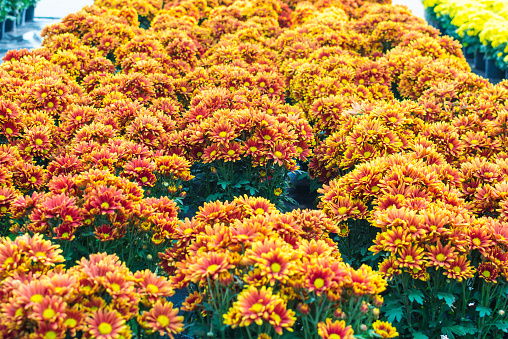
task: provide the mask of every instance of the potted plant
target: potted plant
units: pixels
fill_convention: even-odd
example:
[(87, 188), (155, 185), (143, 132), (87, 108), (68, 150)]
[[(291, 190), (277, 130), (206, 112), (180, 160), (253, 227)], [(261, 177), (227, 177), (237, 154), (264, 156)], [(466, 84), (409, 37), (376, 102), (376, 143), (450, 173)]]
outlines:
[(4, 33), (12, 31), (14, 28), (14, 24), (15, 24), (14, 20), (15, 18), (12, 14), (12, 9), (13, 11), (12, 5), (13, 1), (11, 0), (0, 0), (0, 18), (2, 29), (1, 39), (2, 37), (3, 39)]
[(38, 0), (27, 0), (28, 4), (26, 8), (25, 15), (25, 22), (29, 22), (34, 21), (35, 13), (35, 7)]

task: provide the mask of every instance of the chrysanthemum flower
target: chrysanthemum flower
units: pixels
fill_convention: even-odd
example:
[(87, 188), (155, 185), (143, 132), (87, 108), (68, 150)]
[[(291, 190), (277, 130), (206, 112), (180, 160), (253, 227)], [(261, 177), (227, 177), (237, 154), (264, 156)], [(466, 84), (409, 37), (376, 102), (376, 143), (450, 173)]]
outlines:
[(157, 333), (161, 336), (167, 335), (171, 338), (173, 338), (173, 334), (179, 333), (183, 331), (184, 323), (183, 325), (184, 316), (178, 316), (178, 309), (174, 309), (172, 302), (162, 301), (158, 300), (151, 310), (145, 311), (142, 315), (137, 318), (142, 327), (146, 329), (148, 333)]
[(250, 326), (253, 322), (261, 326), (265, 321), (270, 323), (274, 328), (278, 334), (282, 334), (282, 328), (290, 330), (296, 319), (293, 311), (287, 310), (284, 301), (276, 295), (273, 295), (271, 288), (262, 287), (258, 290), (255, 286), (249, 286), (238, 295), (238, 299), (230, 309), (228, 313), (224, 315), (224, 323), (234, 328), (239, 327)]
[(495, 283), (497, 282), (496, 278), (498, 277), (499, 273), (499, 269), (496, 265), (491, 262), (485, 262), (481, 264), (480, 264), (478, 268), (478, 272), (479, 276), (489, 283)]
[(429, 266), (446, 267), (450, 265), (457, 258), (458, 254), (455, 249), (450, 242), (446, 246), (442, 246), (441, 241), (438, 241), (437, 245), (427, 245), (427, 250), (426, 257)]
[(331, 318), (327, 318), (325, 322), (319, 322), (317, 326), (318, 326), (318, 333), (321, 338), (326, 339), (354, 339), (354, 332), (351, 326), (346, 326), (345, 320), (337, 320), (333, 323)]
[(158, 300), (162, 297), (169, 297), (173, 295), (174, 291), (169, 282), (165, 277), (159, 277), (147, 269), (143, 271), (139, 271), (134, 274), (135, 279), (138, 281), (136, 284), (138, 288), (138, 292), (142, 298), (146, 299), (151, 306)]
[(372, 324), (374, 330), (376, 334), (380, 335), (383, 338), (395, 338), (399, 336), (399, 334), (396, 329), (392, 324), (388, 322), (384, 322), (380, 320), (378, 320)]
[(217, 279), (220, 273), (226, 272), (235, 266), (229, 263), (229, 255), (226, 253), (221, 253), (209, 252), (207, 253), (199, 253), (197, 257), (193, 258), (192, 263), (190, 263), (186, 272), (189, 276), (189, 280), (194, 282), (205, 281), (209, 278), (212, 279)]
[(46, 295), (40, 303), (34, 304), (33, 311), (29, 317), (32, 318), (39, 322), (47, 322), (51, 324), (55, 328), (62, 325), (66, 316), (67, 303), (59, 296), (50, 296)]
[(475, 271), (474, 267), (470, 266), (470, 261), (468, 261), (466, 256), (462, 255), (456, 258), (448, 267), (445, 267), (446, 269), (445, 275), (451, 279), (455, 279), (460, 282), (464, 279), (470, 278), (474, 276)]
[(99, 309), (95, 311), (92, 311), (90, 315), (85, 319), (86, 325), (86, 333), (91, 336), (98, 339), (116, 339), (126, 331), (127, 331), (127, 326), (125, 325), (125, 321), (118, 312), (105, 309)]

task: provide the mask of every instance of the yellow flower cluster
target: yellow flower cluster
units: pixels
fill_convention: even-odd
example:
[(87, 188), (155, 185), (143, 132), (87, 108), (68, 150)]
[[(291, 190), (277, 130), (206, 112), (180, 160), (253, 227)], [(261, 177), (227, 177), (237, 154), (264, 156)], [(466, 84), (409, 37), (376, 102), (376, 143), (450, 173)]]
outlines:
[(503, 1), (479, 0), (424, 0), (425, 7), (430, 7), (439, 16), (446, 15), (450, 17), (452, 25), (456, 26), (456, 32), (460, 37), (471, 36), (477, 36), (482, 44), (496, 49), (500, 46), (503, 47), (500, 51), (504, 56), (504, 62), (508, 62), (508, 47), (506, 44), (508, 41), (508, 4)]

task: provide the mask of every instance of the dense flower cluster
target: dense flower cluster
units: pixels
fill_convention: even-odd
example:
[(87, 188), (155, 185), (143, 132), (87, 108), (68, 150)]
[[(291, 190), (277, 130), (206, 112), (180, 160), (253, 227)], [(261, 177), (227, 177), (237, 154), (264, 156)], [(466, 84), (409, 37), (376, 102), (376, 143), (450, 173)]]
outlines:
[[(164, 269), (173, 276), (172, 281), (176, 288), (188, 287), (192, 291), (182, 308), (191, 322), (205, 321), (203, 325), (219, 321), (231, 327), (231, 337), (242, 337), (260, 335), (282, 334), (284, 330), (302, 332), (308, 338), (318, 331), (321, 338), (334, 338), (333, 334), (346, 338), (353, 338), (353, 334), (376, 332), (380, 331), (373, 322), (379, 313), (378, 307), (383, 303), (380, 294), (385, 288), (386, 282), (369, 267), (365, 265), (356, 270), (343, 262), (334, 242), (328, 236), (329, 232), (337, 232), (332, 221), (319, 211), (297, 210), (282, 214), (266, 199), (245, 196), (226, 203), (217, 202), (205, 204), (192, 219), (180, 222), (175, 235), (176, 244), (161, 254)], [(384, 328), (392, 337), (397, 334), (394, 328), (387, 323)]]
[[(182, 306), (189, 335), (272, 338), (298, 331), (308, 338), (386, 338), (476, 334), (485, 337), (500, 337), (507, 326), (501, 311), (508, 306), (504, 286), (508, 277), (508, 82), (495, 85), (471, 73), (459, 43), (413, 16), (405, 6), (391, 6), (388, 1), (338, 0), (324, 1), (266, 0), (206, 1), (194, 0), (99, 0), (44, 30), (43, 48), (8, 52), (0, 71), (0, 232), (38, 234), (0, 242), (1, 329), (11, 337), (52, 338), (81, 335), (98, 338), (130, 338), (132, 326), (154, 336), (182, 332), (184, 320), (167, 300), (176, 288), (188, 288), (190, 293)], [(283, 212), (290, 174), (301, 167), (324, 184), (319, 209)], [(132, 268), (156, 270), (153, 259), (158, 254), (169, 281), (146, 270), (130, 273)], [(504, 41), (491, 31), (481, 37), (501, 49)], [(79, 259), (77, 266), (66, 269), (58, 265), (64, 258)], [(498, 10), (496, 2), (484, 1), (482, 6)], [(180, 221), (179, 211), (195, 217)], [(61, 245), (62, 253), (42, 236)]]
[(157, 276), (148, 270), (132, 273), (116, 256), (103, 253), (90, 255), (88, 259), (83, 258), (76, 266), (66, 269), (60, 263), (66, 261), (57, 246), (37, 235), (33, 236), (24, 235), (12, 240), (5, 238), (0, 239), (1, 266), (0, 285), (2, 292), (0, 300), (0, 338), (67, 338), (131, 338), (135, 330), (140, 327), (148, 334), (156, 332), (162, 336), (168, 334), (172, 339), (175, 334), (183, 331), (183, 317), (178, 315), (178, 311), (166, 298), (175, 294), (167, 278)]

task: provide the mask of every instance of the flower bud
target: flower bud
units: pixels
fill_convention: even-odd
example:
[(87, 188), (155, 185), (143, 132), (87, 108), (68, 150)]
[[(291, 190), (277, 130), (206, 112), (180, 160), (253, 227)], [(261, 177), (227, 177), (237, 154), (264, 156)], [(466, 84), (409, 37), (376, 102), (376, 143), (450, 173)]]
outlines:
[(501, 310), (498, 311), (499, 316), (504, 316), (505, 315), (505, 311), (501, 309)]
[(367, 331), (368, 328), (367, 325), (363, 324), (361, 325), (360, 326), (360, 330), (363, 331)]
[(154, 257), (150, 254), (149, 253), (146, 257), (147, 260), (152, 260), (153, 258)]
[(300, 310), (298, 311), (304, 315), (307, 315), (309, 313), (310, 309), (309, 310), (309, 305), (300, 303), (297, 305), (297, 309)]

